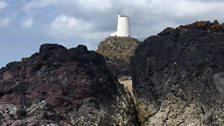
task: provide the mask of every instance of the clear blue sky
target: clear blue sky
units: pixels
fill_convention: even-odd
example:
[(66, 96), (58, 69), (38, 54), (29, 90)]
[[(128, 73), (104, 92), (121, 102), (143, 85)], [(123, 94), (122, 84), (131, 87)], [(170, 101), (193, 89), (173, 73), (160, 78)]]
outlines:
[(95, 50), (100, 42), (111, 33), (116, 30), (116, 20), (118, 12), (130, 16), (132, 35), (137, 38), (142, 39), (154, 34), (156, 34), (163, 29), (167, 27), (175, 27), (182, 24), (188, 24), (198, 20), (213, 20), (217, 19), (222, 23), (224, 20), (224, 1), (220, 0), (0, 0), (0, 67), (4, 66), (11, 61), (18, 61), (23, 57), (29, 56), (38, 51), (39, 47), (42, 43), (58, 43), (68, 47), (73, 47), (79, 44), (87, 45), (88, 48)]

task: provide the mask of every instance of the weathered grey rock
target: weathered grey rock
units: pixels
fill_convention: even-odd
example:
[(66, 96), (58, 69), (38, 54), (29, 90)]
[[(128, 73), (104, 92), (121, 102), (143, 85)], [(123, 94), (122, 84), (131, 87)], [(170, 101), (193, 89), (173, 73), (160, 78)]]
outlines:
[(175, 29), (171, 28), (166, 29), (157, 35), (147, 38), (137, 49), (134, 57), (132, 61), (133, 75), (132, 77), (133, 81), (133, 91), (136, 101), (136, 105), (142, 125), (143, 126), (223, 126), (224, 124), (224, 76), (224, 26), (215, 21), (214, 23), (206, 22), (196, 22), (190, 25), (182, 26)]

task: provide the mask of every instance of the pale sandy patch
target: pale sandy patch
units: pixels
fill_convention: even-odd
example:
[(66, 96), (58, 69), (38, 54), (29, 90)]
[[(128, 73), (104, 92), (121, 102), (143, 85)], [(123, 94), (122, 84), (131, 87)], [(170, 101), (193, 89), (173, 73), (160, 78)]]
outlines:
[(132, 87), (132, 80), (121, 80), (123, 81), (119, 80), (119, 82), (125, 86), (127, 89), (128, 87), (128, 90), (132, 93), (133, 88)]

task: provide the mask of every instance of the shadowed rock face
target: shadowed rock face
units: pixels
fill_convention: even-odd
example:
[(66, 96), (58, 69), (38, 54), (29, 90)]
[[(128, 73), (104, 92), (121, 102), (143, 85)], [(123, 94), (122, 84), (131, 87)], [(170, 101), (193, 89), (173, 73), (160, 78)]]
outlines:
[(109, 37), (102, 41), (98, 47), (97, 52), (103, 55), (105, 58), (108, 66), (114, 74), (116, 74), (119, 78), (125, 76), (130, 76), (131, 74), (131, 69), (130, 62), (131, 58), (134, 54), (135, 51), (137, 47), (140, 43), (137, 39), (128, 37)]
[(19, 126), (28, 125), (32, 126), (52, 124), (56, 126), (58, 125), (69, 126), (73, 125), (78, 126), (92, 126), (90, 125), (109, 126), (118, 125), (122, 126), (126, 125), (130, 126), (139, 125), (137, 116), (133, 101), (130, 94), (122, 87), (108, 69), (105, 62), (104, 58), (100, 55), (92, 51), (88, 51), (85, 46), (79, 46), (76, 48), (67, 49), (61, 45), (51, 44), (45, 44), (40, 47), (39, 52), (34, 54), (29, 58), (25, 58), (20, 62), (14, 62), (10, 63), (5, 67), (0, 69), (0, 125), (14, 125)]
[(184, 26), (181, 26), (175, 29), (171, 28), (167, 28), (156, 36), (149, 37), (138, 47), (132, 61), (133, 73), (133, 92), (136, 99), (138, 113), (143, 126), (149, 126), (153, 125), (160, 126), (172, 126), (176, 125), (181, 126), (220, 126), (224, 124), (224, 76), (224, 26), (215, 21), (214, 23), (206, 22), (196, 22), (192, 24)]

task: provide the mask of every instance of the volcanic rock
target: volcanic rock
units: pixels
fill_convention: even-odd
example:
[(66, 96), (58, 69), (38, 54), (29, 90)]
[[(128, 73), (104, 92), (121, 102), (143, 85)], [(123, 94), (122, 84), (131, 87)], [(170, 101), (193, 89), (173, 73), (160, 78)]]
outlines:
[(128, 37), (109, 37), (102, 41), (98, 47), (97, 52), (103, 55), (105, 58), (108, 66), (112, 71), (115, 75), (116, 74), (119, 78), (127, 76), (125, 77), (131, 76), (131, 67), (130, 62), (131, 58), (134, 54), (135, 50), (140, 43), (137, 39)]
[(142, 126), (201, 126), (224, 126), (224, 25), (220, 24), (216, 21), (212, 23), (204, 21), (201, 22), (196, 22), (192, 24), (175, 28), (168, 28), (157, 35), (148, 38), (141, 44), (139, 46), (136, 51), (132, 61), (133, 75), (132, 77), (133, 81), (133, 91), (136, 101), (137, 110), (142, 124)]
[(104, 58), (99, 54), (92, 51), (88, 51), (87, 47), (80, 45), (76, 48), (68, 49), (60, 45), (54, 44), (45, 44), (40, 47), (39, 52), (32, 55), (31, 57), (23, 58), (21, 62), (13, 62), (8, 64), (0, 70), (0, 125), (6, 126), (10, 125), (15, 126), (37, 126), (41, 125), (56, 126), (62, 125), (65, 126), (92, 126), (96, 125), (101, 126), (111, 126), (115, 125), (120, 126), (139, 126), (137, 114), (132, 97), (123, 86), (118, 83), (117, 79), (110, 71), (107, 67)]

